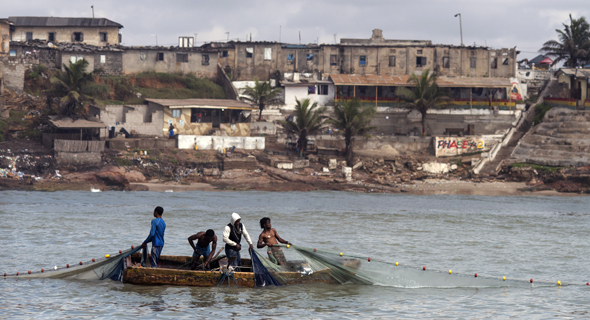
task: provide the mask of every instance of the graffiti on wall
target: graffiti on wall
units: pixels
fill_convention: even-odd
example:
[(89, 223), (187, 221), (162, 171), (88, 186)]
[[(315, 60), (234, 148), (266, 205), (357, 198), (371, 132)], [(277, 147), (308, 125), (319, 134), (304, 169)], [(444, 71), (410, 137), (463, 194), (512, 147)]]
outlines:
[(483, 137), (475, 136), (471, 136), (467, 137), (435, 137), (435, 154), (437, 157), (444, 156), (454, 156), (462, 154), (478, 153), (483, 152), (489, 150), (489, 146), (487, 146)]

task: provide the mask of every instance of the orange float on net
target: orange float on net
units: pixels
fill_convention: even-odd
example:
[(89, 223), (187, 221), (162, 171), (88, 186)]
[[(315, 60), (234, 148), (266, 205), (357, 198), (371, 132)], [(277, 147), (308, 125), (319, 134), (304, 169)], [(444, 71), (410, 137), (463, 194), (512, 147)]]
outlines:
[(31, 274), (31, 271), (29, 269), (28, 274)]
[(530, 282), (531, 283), (533, 283), (533, 279), (531, 277)]
[(92, 262), (95, 262), (95, 260), (96, 259), (92, 258)]
[(317, 252), (317, 250), (318, 249), (314, 248), (314, 252)]
[(69, 268), (69, 264), (67, 264), (66, 267)]
[(370, 256), (368, 259), (368, 262), (372, 261), (371, 260)]
[(7, 273), (4, 273), (4, 277), (8, 276), (7, 275)]
[(16, 275), (17, 277), (19, 274), (19, 272), (17, 272)]
[(426, 268), (424, 267), (426, 266), (423, 266), (423, 270), (424, 272)]
[(131, 249), (134, 249), (134, 246), (131, 246)]
[(80, 261), (79, 264), (82, 265), (83, 265), (83, 262)]
[(476, 272), (474, 276), (477, 277), (477, 273)]
[(44, 271), (44, 269), (41, 269), (42, 274)]
[(123, 253), (122, 252), (122, 250), (119, 250), (119, 254)]

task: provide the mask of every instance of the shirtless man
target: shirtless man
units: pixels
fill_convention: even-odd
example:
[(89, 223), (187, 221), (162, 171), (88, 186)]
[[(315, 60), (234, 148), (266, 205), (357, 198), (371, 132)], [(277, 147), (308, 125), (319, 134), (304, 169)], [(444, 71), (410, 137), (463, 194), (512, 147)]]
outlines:
[(270, 218), (265, 217), (260, 220), (260, 225), (263, 230), (259, 237), (257, 248), (263, 248), (264, 246), (268, 246), (270, 250), (268, 251), (269, 259), (274, 263), (281, 265), (286, 265), (286, 260), (281, 248), (277, 246), (278, 242), (285, 244), (293, 245), (280, 237), (274, 228), (272, 228)]
[[(199, 260), (202, 255), (204, 260), (203, 266), (209, 269), (209, 264), (211, 260), (216, 249), (217, 237), (212, 229), (210, 229), (205, 232), (199, 232), (189, 237), (188, 241), (194, 251), (192, 256), (193, 258), (190, 266), (191, 270), (195, 270), (197, 266)], [(194, 240), (198, 240), (196, 246), (193, 242)], [(210, 247), (210, 242), (212, 244)]]

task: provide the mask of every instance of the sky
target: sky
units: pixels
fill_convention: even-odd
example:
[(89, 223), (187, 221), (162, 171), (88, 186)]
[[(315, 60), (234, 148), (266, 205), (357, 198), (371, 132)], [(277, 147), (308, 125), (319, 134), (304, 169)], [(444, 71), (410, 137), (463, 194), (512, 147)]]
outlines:
[(545, 41), (558, 38), (554, 29), (563, 29), (563, 23), (569, 24), (569, 13), (575, 18), (583, 16), (590, 20), (590, 0), (494, 0), (403, 0), (366, 0), (358, 1), (336, 0), (289, 0), (243, 1), (157, 0), (93, 0), (28, 0), (24, 1), (0, 0), (3, 17), (15, 16), (92, 17), (92, 4), (95, 17), (103, 17), (122, 24), (123, 44), (128, 46), (149, 45), (162, 45), (168, 46), (177, 45), (179, 36), (196, 36), (197, 45), (213, 41), (244, 40), (251, 35), (253, 41), (279, 41), (289, 43), (299, 43), (299, 33), (303, 44), (319, 42), (333, 44), (341, 38), (370, 38), (373, 29), (382, 29), (385, 39), (431, 40), (435, 44), (461, 45), (460, 19), (454, 15), (460, 12), (464, 45), (488, 46), (492, 48), (517, 48), (520, 52), (518, 59), (535, 57)]

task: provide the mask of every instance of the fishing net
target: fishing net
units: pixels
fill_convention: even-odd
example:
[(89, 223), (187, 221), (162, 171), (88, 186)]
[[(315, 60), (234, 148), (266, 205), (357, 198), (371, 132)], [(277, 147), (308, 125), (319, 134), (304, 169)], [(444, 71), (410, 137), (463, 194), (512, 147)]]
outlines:
[(280, 286), (281, 284), (267, 269), (262, 261), (267, 260), (263, 257), (256, 251), (252, 249), (249, 249), (252, 261), (253, 272), (254, 272), (256, 286), (260, 287), (264, 286), (273, 285)]
[[(19, 272), (19, 275), (13, 274), (7, 275), (7, 277), (45, 278), (67, 278), (85, 280), (98, 280), (111, 279), (117, 281), (121, 281), (123, 276), (124, 259), (128, 256), (140, 250), (141, 246), (121, 252), (118, 254), (112, 255), (107, 258), (105, 257), (67, 266), (52, 268), (48, 270), (30, 272)], [(147, 256), (147, 250), (144, 250), (144, 256)], [(142, 257), (142, 259), (142, 265), (144, 262)]]
[[(280, 283), (284, 284), (288, 281), (281, 275), (287, 272), (296, 270), (301, 272), (301, 277), (311, 277), (318, 273), (329, 275), (330, 282), (341, 284), (360, 284), (390, 286), (408, 288), (434, 287), (439, 288), (478, 287), (514, 287), (531, 286), (530, 280), (507, 279), (467, 274), (458, 274), (449, 270), (436, 270), (398, 264), (352, 255), (345, 255), (340, 253), (291, 245), (286, 250), (284, 245), (280, 245), (289, 261), (286, 266), (280, 266), (263, 257), (260, 259), (271, 275), (275, 277)], [(535, 282), (534, 285), (555, 285), (554, 283), (542, 282)]]

